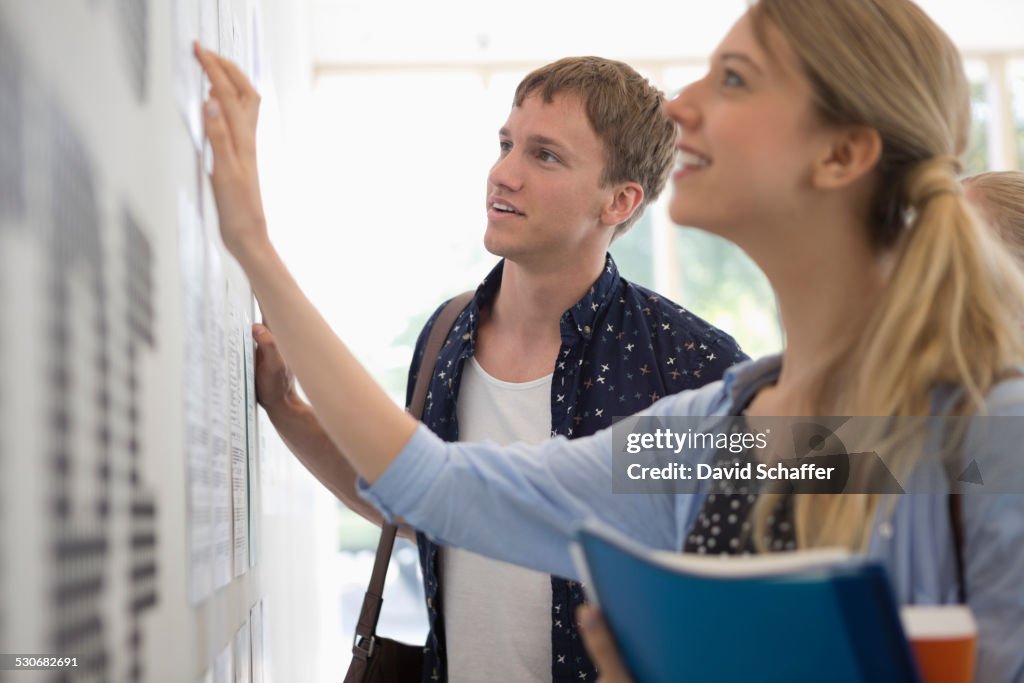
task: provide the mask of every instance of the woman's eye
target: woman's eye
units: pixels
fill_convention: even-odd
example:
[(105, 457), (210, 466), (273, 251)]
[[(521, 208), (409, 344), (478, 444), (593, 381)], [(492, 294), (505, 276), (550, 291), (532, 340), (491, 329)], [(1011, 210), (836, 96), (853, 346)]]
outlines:
[(736, 72), (727, 68), (724, 73), (723, 84), (728, 87), (744, 87), (746, 84), (742, 77)]

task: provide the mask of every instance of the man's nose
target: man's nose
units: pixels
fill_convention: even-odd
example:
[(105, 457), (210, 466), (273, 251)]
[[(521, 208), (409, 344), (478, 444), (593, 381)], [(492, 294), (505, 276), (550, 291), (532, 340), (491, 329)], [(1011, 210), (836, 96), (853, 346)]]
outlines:
[(499, 157), (490, 170), (488, 179), (491, 185), (503, 187), (513, 191), (521, 189), (523, 183), (521, 166), (522, 162), (521, 155), (515, 150), (511, 150)]

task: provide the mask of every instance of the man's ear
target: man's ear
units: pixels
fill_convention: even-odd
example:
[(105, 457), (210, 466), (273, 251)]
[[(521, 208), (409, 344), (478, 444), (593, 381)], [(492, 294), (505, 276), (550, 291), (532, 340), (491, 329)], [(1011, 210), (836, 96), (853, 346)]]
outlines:
[(876, 129), (864, 126), (846, 126), (839, 129), (829, 138), (828, 145), (814, 167), (812, 181), (815, 187), (822, 189), (835, 189), (850, 185), (872, 172), (881, 156), (883, 147), (880, 135)]
[(603, 208), (601, 218), (606, 225), (617, 225), (629, 219), (641, 204), (644, 197), (644, 191), (641, 185), (635, 182), (628, 182), (614, 188), (614, 192)]

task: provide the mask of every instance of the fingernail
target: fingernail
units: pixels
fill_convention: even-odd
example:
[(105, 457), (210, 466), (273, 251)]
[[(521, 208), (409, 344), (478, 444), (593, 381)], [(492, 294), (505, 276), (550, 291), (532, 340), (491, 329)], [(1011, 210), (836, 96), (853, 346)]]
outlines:
[(213, 118), (217, 118), (220, 114), (220, 109), (219, 105), (216, 100), (211, 99), (207, 102), (206, 107), (206, 112), (208, 117)]

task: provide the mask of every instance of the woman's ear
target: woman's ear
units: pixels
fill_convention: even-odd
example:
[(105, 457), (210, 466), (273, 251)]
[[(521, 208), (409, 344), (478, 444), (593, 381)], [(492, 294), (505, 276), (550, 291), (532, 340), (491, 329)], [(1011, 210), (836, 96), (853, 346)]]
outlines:
[(881, 156), (883, 145), (877, 129), (864, 126), (847, 126), (839, 129), (831, 137), (828, 146), (815, 166), (813, 174), (813, 185), (820, 189), (836, 189), (853, 184), (873, 171)]

